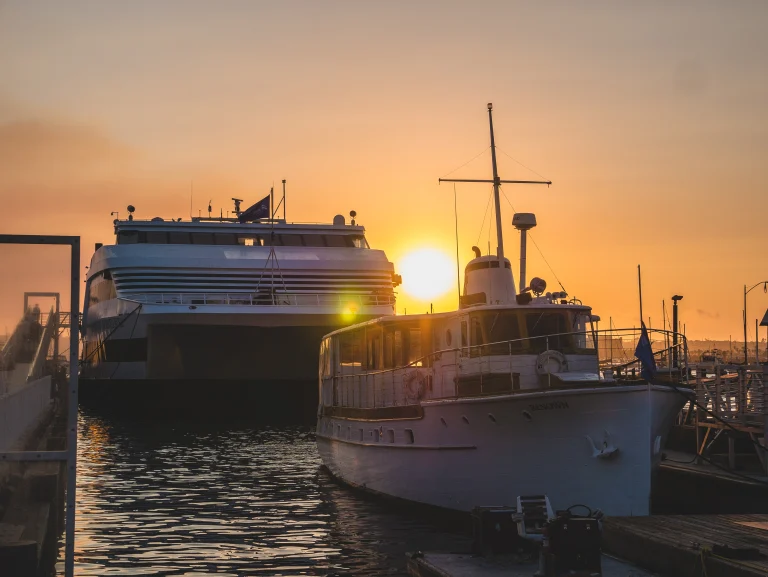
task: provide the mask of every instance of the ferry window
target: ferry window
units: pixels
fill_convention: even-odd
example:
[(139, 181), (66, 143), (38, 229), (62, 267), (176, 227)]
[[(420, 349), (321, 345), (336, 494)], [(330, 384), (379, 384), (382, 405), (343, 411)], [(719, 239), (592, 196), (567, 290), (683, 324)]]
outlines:
[(237, 245), (238, 243), (236, 235), (232, 233), (217, 233), (214, 235), (215, 245)]
[(354, 247), (359, 248), (370, 248), (364, 236), (360, 235), (355, 235), (350, 237), (352, 241)]
[(348, 247), (344, 236), (340, 235), (326, 235), (325, 238), (326, 245), (329, 247)]
[(192, 244), (201, 245), (213, 245), (213, 234), (205, 232), (200, 232), (198, 233), (191, 233)]
[(571, 336), (557, 333), (566, 333), (570, 331), (567, 321), (565, 312), (538, 312), (538, 313), (526, 313), (526, 326), (528, 334), (530, 347), (536, 352), (542, 352), (548, 349), (562, 351), (569, 348)]
[(284, 234), (280, 236), (283, 246), (302, 246), (302, 239), (301, 235), (293, 234)]
[(308, 234), (303, 236), (304, 244), (311, 247), (324, 247), (325, 245), (322, 235), (316, 234)]
[(247, 246), (260, 246), (265, 243), (256, 235), (239, 235), (237, 240), (240, 245)]
[(132, 230), (134, 231), (119, 231), (117, 240), (118, 244), (135, 244), (139, 242), (139, 238), (138, 231)]
[(168, 233), (165, 231), (146, 231), (146, 242), (150, 244), (168, 244)]
[(169, 234), (169, 240), (170, 244), (190, 244), (190, 236), (188, 232), (175, 231), (171, 231)]

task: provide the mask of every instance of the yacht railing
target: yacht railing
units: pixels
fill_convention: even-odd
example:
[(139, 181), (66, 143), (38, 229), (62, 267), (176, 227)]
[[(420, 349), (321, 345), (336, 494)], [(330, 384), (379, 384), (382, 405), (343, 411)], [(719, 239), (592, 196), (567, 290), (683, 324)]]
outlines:
[[(323, 405), (374, 408), (413, 404), (424, 398), (441, 399), (529, 392), (540, 389), (580, 386), (578, 382), (565, 385), (548, 373), (540, 378), (535, 387), (521, 387), (519, 358), (526, 355), (533, 364), (538, 356), (550, 351), (594, 359), (595, 381), (586, 386), (614, 386), (643, 382), (641, 360), (633, 355), (642, 331), (635, 328), (579, 331), (553, 334), (443, 349), (415, 359), (401, 367), (367, 370), (360, 361), (333, 366), (334, 374), (321, 376), (325, 383), (332, 382), (333, 398), (323, 396)], [(672, 345), (674, 332), (657, 329), (647, 329), (657, 370), (656, 379), (689, 387), (690, 375), (687, 341), (684, 335), (677, 333), (678, 345)], [(631, 346), (631, 359), (626, 351), (617, 359), (599, 359), (603, 351), (594, 345), (601, 343), (601, 335)], [(462, 392), (460, 384), (472, 381)], [(536, 366), (530, 366), (531, 371), (536, 375)]]
[(195, 306), (217, 305), (258, 306), (376, 306), (395, 306), (395, 294), (324, 293), (293, 293), (271, 292), (243, 293), (177, 293), (140, 293), (128, 294), (119, 298), (145, 304), (186, 305)]

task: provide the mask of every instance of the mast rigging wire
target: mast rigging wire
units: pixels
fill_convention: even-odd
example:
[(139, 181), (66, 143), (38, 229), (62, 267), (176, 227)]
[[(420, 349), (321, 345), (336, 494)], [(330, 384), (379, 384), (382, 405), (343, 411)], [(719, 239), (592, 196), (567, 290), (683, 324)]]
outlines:
[(469, 164), (475, 160), (490, 149), (490, 146), (488, 146), (479, 153), (469, 160), (451, 171), (442, 176), (441, 178), (444, 178), (454, 173)]

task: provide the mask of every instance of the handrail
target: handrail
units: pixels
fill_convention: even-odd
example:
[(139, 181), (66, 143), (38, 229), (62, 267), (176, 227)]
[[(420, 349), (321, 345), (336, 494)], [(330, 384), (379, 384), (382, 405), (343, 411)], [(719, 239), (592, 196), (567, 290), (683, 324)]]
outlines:
[(139, 293), (127, 294), (118, 298), (145, 304), (191, 305), (198, 306), (220, 305), (259, 306), (317, 306), (358, 304), (364, 306), (391, 306), (395, 304), (395, 294), (351, 293), (288, 293), (277, 291), (259, 293), (196, 293), (192, 292), (154, 293)]
[[(539, 339), (548, 339), (552, 337), (557, 337), (575, 335), (594, 335), (618, 333), (641, 333), (642, 329), (638, 328), (615, 329), (576, 331), (561, 333), (554, 333), (547, 335), (528, 337), (461, 347), (455, 347), (436, 351), (418, 358), (402, 366), (373, 371), (367, 371), (346, 375), (336, 375), (345, 377), (363, 374), (373, 375), (406, 369), (406, 368), (423, 366), (428, 359), (435, 358), (447, 353), (456, 353), (495, 346)], [(676, 332), (660, 329), (645, 329), (649, 333), (658, 333), (671, 336)], [(681, 340), (677, 346), (687, 350), (687, 339), (682, 333), (676, 333)], [(654, 352), (654, 356), (673, 348), (664, 348), (663, 350)], [(626, 364), (626, 366), (637, 363), (640, 359), (636, 359)], [(505, 355), (477, 355), (481, 356), (507, 356)], [(684, 365), (688, 366), (686, 353)], [(592, 349), (597, 353), (599, 348)], [(616, 368), (624, 368), (623, 365)], [(531, 354), (541, 354), (539, 353), (527, 353)], [(523, 352), (517, 354), (527, 354)]]
[(56, 315), (54, 311), (54, 306), (48, 315), (46, 324), (37, 347), (34, 358), (27, 375), (27, 382), (37, 379), (42, 375), (43, 366), (47, 357), (51, 341), (57, 322)]

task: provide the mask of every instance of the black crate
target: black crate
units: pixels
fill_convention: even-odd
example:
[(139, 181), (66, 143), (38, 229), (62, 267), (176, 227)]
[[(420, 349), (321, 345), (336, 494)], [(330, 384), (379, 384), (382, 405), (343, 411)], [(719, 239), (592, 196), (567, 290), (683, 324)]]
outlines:
[(525, 548), (525, 544), (518, 534), (515, 517), (516, 509), (507, 507), (475, 507), (472, 512), (473, 540), (473, 550), (474, 554), (497, 553), (508, 553), (517, 552)]
[(601, 574), (601, 540), (599, 523), (597, 519), (584, 517), (573, 517), (561, 516), (550, 522), (548, 529), (550, 550), (554, 558), (555, 569), (556, 573), (575, 572), (582, 574)]

